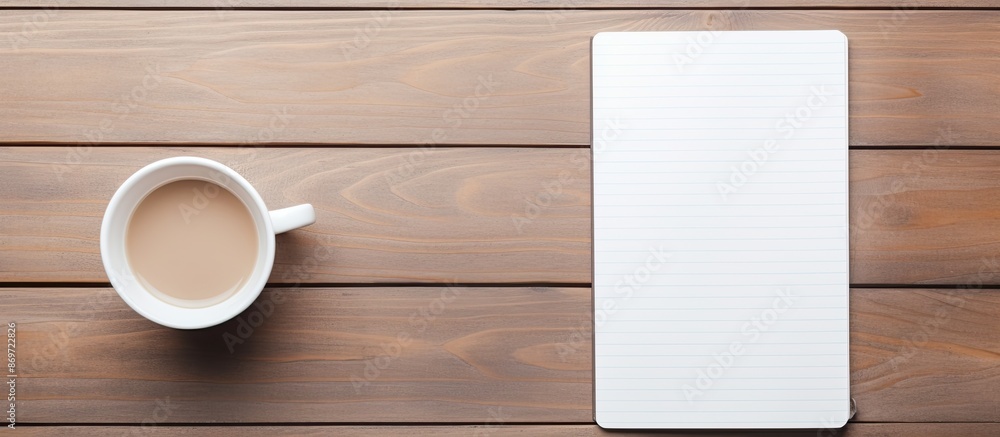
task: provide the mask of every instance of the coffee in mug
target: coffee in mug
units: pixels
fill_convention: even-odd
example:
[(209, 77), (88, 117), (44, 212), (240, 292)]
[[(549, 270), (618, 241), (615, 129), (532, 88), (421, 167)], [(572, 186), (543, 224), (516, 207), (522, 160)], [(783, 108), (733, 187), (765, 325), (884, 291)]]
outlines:
[(156, 297), (169, 303), (186, 307), (205, 307), (225, 299), (245, 284), (253, 270), (258, 251), (256, 230), (249, 209), (234, 194), (212, 182), (199, 180), (178, 180), (159, 187), (145, 197), (132, 213), (125, 235), (126, 256), (136, 278)]
[(218, 162), (198, 157), (176, 157), (161, 160), (145, 166), (127, 179), (111, 198), (102, 222), (100, 240), (102, 260), (112, 286), (129, 306), (144, 317), (165, 326), (181, 329), (205, 328), (230, 320), (250, 306), (264, 288), (273, 266), (275, 254), (275, 235), (311, 224), (315, 221), (315, 213), (311, 204), (302, 204), (272, 211), (268, 210), (259, 194), (247, 180), (230, 168)]

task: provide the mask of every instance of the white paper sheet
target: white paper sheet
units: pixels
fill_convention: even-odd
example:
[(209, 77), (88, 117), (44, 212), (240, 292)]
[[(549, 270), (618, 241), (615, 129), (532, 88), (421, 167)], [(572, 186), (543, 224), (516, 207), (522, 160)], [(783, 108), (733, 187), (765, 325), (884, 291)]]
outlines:
[(849, 417), (848, 211), (847, 40), (839, 31), (706, 32), (621, 32), (597, 34), (593, 42), (593, 152), (595, 360), (595, 418), (601, 426), (611, 428), (825, 428), (842, 426)]

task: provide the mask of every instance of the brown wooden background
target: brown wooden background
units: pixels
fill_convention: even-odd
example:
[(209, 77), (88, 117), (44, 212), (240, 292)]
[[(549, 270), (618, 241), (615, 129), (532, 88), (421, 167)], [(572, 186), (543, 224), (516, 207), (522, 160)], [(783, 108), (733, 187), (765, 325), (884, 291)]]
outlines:
[[(10, 0), (0, 6), (0, 323), (18, 323), (17, 435), (607, 435), (592, 423), (592, 360), (590, 314), (589, 45), (597, 31), (733, 29), (840, 29), (850, 38), (852, 391), (860, 412), (839, 435), (1000, 435), (1000, 4), (984, 0), (826, 0), (596, 1), (503, 0), (398, 2), (361, 0)], [(158, 158), (193, 154), (221, 161), (246, 175), (273, 209), (309, 201), (317, 208), (317, 224), (281, 236), (271, 285), (242, 317), (260, 324), (230, 350), (224, 337), (249, 333), (239, 320), (201, 331), (176, 331), (160, 327), (132, 312), (110, 288), (99, 258), (99, 225), (108, 200), (127, 175)], [(529, 207), (567, 169), (572, 176), (543, 208)], [(780, 435), (835, 435), (810, 429)], [(491, 91), (476, 99), (474, 90), (486, 82)]]

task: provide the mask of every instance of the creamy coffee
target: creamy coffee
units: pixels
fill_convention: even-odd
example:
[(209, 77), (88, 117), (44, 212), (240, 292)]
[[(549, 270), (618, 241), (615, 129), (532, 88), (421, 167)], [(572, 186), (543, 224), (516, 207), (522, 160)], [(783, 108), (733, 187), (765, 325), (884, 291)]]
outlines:
[(250, 212), (243, 202), (226, 189), (214, 183), (201, 180), (181, 180), (168, 183), (156, 189), (145, 197), (132, 213), (125, 235), (126, 257), (137, 280), (161, 300), (175, 305), (187, 307), (205, 307), (225, 300), (244, 285), (254, 270), (259, 250), (257, 230)]

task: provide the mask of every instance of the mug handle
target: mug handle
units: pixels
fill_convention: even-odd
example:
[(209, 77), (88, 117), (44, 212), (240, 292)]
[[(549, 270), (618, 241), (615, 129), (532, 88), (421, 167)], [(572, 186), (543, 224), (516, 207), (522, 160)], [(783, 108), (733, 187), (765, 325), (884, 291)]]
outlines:
[(273, 228), (275, 234), (280, 234), (298, 228), (313, 224), (315, 221), (315, 212), (312, 204), (302, 204), (296, 206), (270, 211), (269, 213)]

